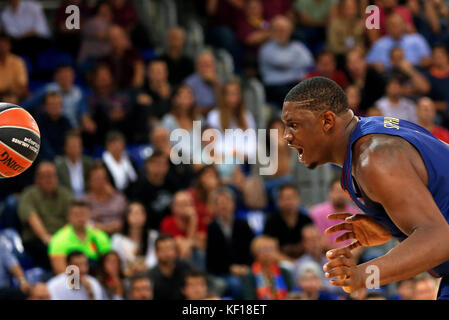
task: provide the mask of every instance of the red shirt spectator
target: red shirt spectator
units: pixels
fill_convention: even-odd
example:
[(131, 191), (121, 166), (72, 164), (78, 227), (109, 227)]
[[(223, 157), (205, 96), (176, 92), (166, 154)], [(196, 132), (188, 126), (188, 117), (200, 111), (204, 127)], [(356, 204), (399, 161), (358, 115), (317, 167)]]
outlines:
[[(187, 229), (182, 229), (177, 222), (175, 216), (171, 215), (166, 217), (162, 220), (160, 231), (163, 233), (169, 234), (173, 236), (174, 237), (187, 237)], [(198, 232), (207, 232), (207, 227), (200, 219), (198, 223), (197, 233)]]
[(293, 4), (293, 0), (275, 0), (277, 1), (269, 0), (262, 0), (263, 6), (264, 16), (265, 20), (270, 21), (276, 16), (279, 15), (287, 15), (288, 13), (292, 8)]
[(436, 125), (435, 125), (432, 130), (431, 133), (437, 138), (447, 143), (449, 143), (449, 130), (446, 129), (446, 128)]

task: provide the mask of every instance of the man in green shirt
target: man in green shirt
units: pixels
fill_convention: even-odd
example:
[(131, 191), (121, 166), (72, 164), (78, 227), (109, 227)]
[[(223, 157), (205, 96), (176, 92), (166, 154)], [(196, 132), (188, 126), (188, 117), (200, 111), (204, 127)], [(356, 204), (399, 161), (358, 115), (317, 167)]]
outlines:
[(30, 255), (34, 263), (42, 267), (47, 270), (51, 269), (47, 253), (48, 249), (47, 247), (52, 235), (66, 223), (66, 215), (71, 202), (73, 201), (72, 193), (67, 189), (59, 185), (55, 167), (52, 162), (44, 161), (37, 166), (35, 177), (35, 184), (25, 188), (20, 198), (18, 209), (18, 214), (22, 224), (22, 240), (24, 244), (25, 251)]
[(99, 256), (108, 252), (111, 250), (111, 246), (109, 237), (106, 233), (99, 229), (93, 228), (88, 225), (91, 214), (90, 208), (87, 203), (80, 201), (74, 201), (71, 206), (67, 217), (68, 223), (54, 234), (50, 240), (48, 252), (53, 270), (57, 274), (65, 272), (67, 266), (66, 261), (66, 257), (70, 252), (77, 251), (81, 251), (91, 260), (97, 261)]

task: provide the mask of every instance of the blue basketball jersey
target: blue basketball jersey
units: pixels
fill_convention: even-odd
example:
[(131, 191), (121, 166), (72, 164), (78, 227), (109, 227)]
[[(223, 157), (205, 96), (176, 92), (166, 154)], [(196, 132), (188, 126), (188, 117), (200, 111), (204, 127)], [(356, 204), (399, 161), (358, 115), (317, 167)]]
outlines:
[[(341, 185), (358, 207), (366, 214), (382, 224), (388, 229), (390, 233), (400, 241), (404, 240), (407, 236), (401, 232), (389, 217), (386, 211), (380, 204), (370, 201), (362, 192), (353, 178), (351, 173), (352, 163), (352, 146), (358, 139), (366, 135), (373, 134), (382, 134), (398, 136), (406, 140), (415, 147), (420, 154), (426, 167), (428, 175), (428, 189), (432, 195), (438, 207), (447, 221), (449, 221), (449, 147), (432, 135), (429, 131), (418, 125), (407, 121), (389, 117), (375, 116), (377, 117), (359, 117), (360, 121), (352, 132), (341, 175)], [(435, 276), (449, 275), (449, 261), (436, 267), (429, 272)]]

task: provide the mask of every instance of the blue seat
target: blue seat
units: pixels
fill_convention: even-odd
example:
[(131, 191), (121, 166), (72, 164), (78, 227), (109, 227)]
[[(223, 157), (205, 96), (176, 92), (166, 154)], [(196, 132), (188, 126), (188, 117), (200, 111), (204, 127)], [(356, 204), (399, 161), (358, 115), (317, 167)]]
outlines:
[(75, 65), (73, 57), (69, 54), (55, 49), (49, 49), (40, 53), (37, 58), (37, 63), (36, 67), (37, 71), (42, 72), (53, 72), (60, 64), (66, 64)]

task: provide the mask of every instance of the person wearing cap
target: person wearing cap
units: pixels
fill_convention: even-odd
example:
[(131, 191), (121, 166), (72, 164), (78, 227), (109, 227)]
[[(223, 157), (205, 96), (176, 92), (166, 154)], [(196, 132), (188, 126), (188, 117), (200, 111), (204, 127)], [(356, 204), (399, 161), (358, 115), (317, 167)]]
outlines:
[(336, 300), (339, 298), (337, 296), (323, 289), (322, 284), (322, 270), (320, 265), (316, 262), (310, 261), (302, 264), (298, 267), (296, 283), (298, 287), (299, 291), (303, 292), (309, 300)]

